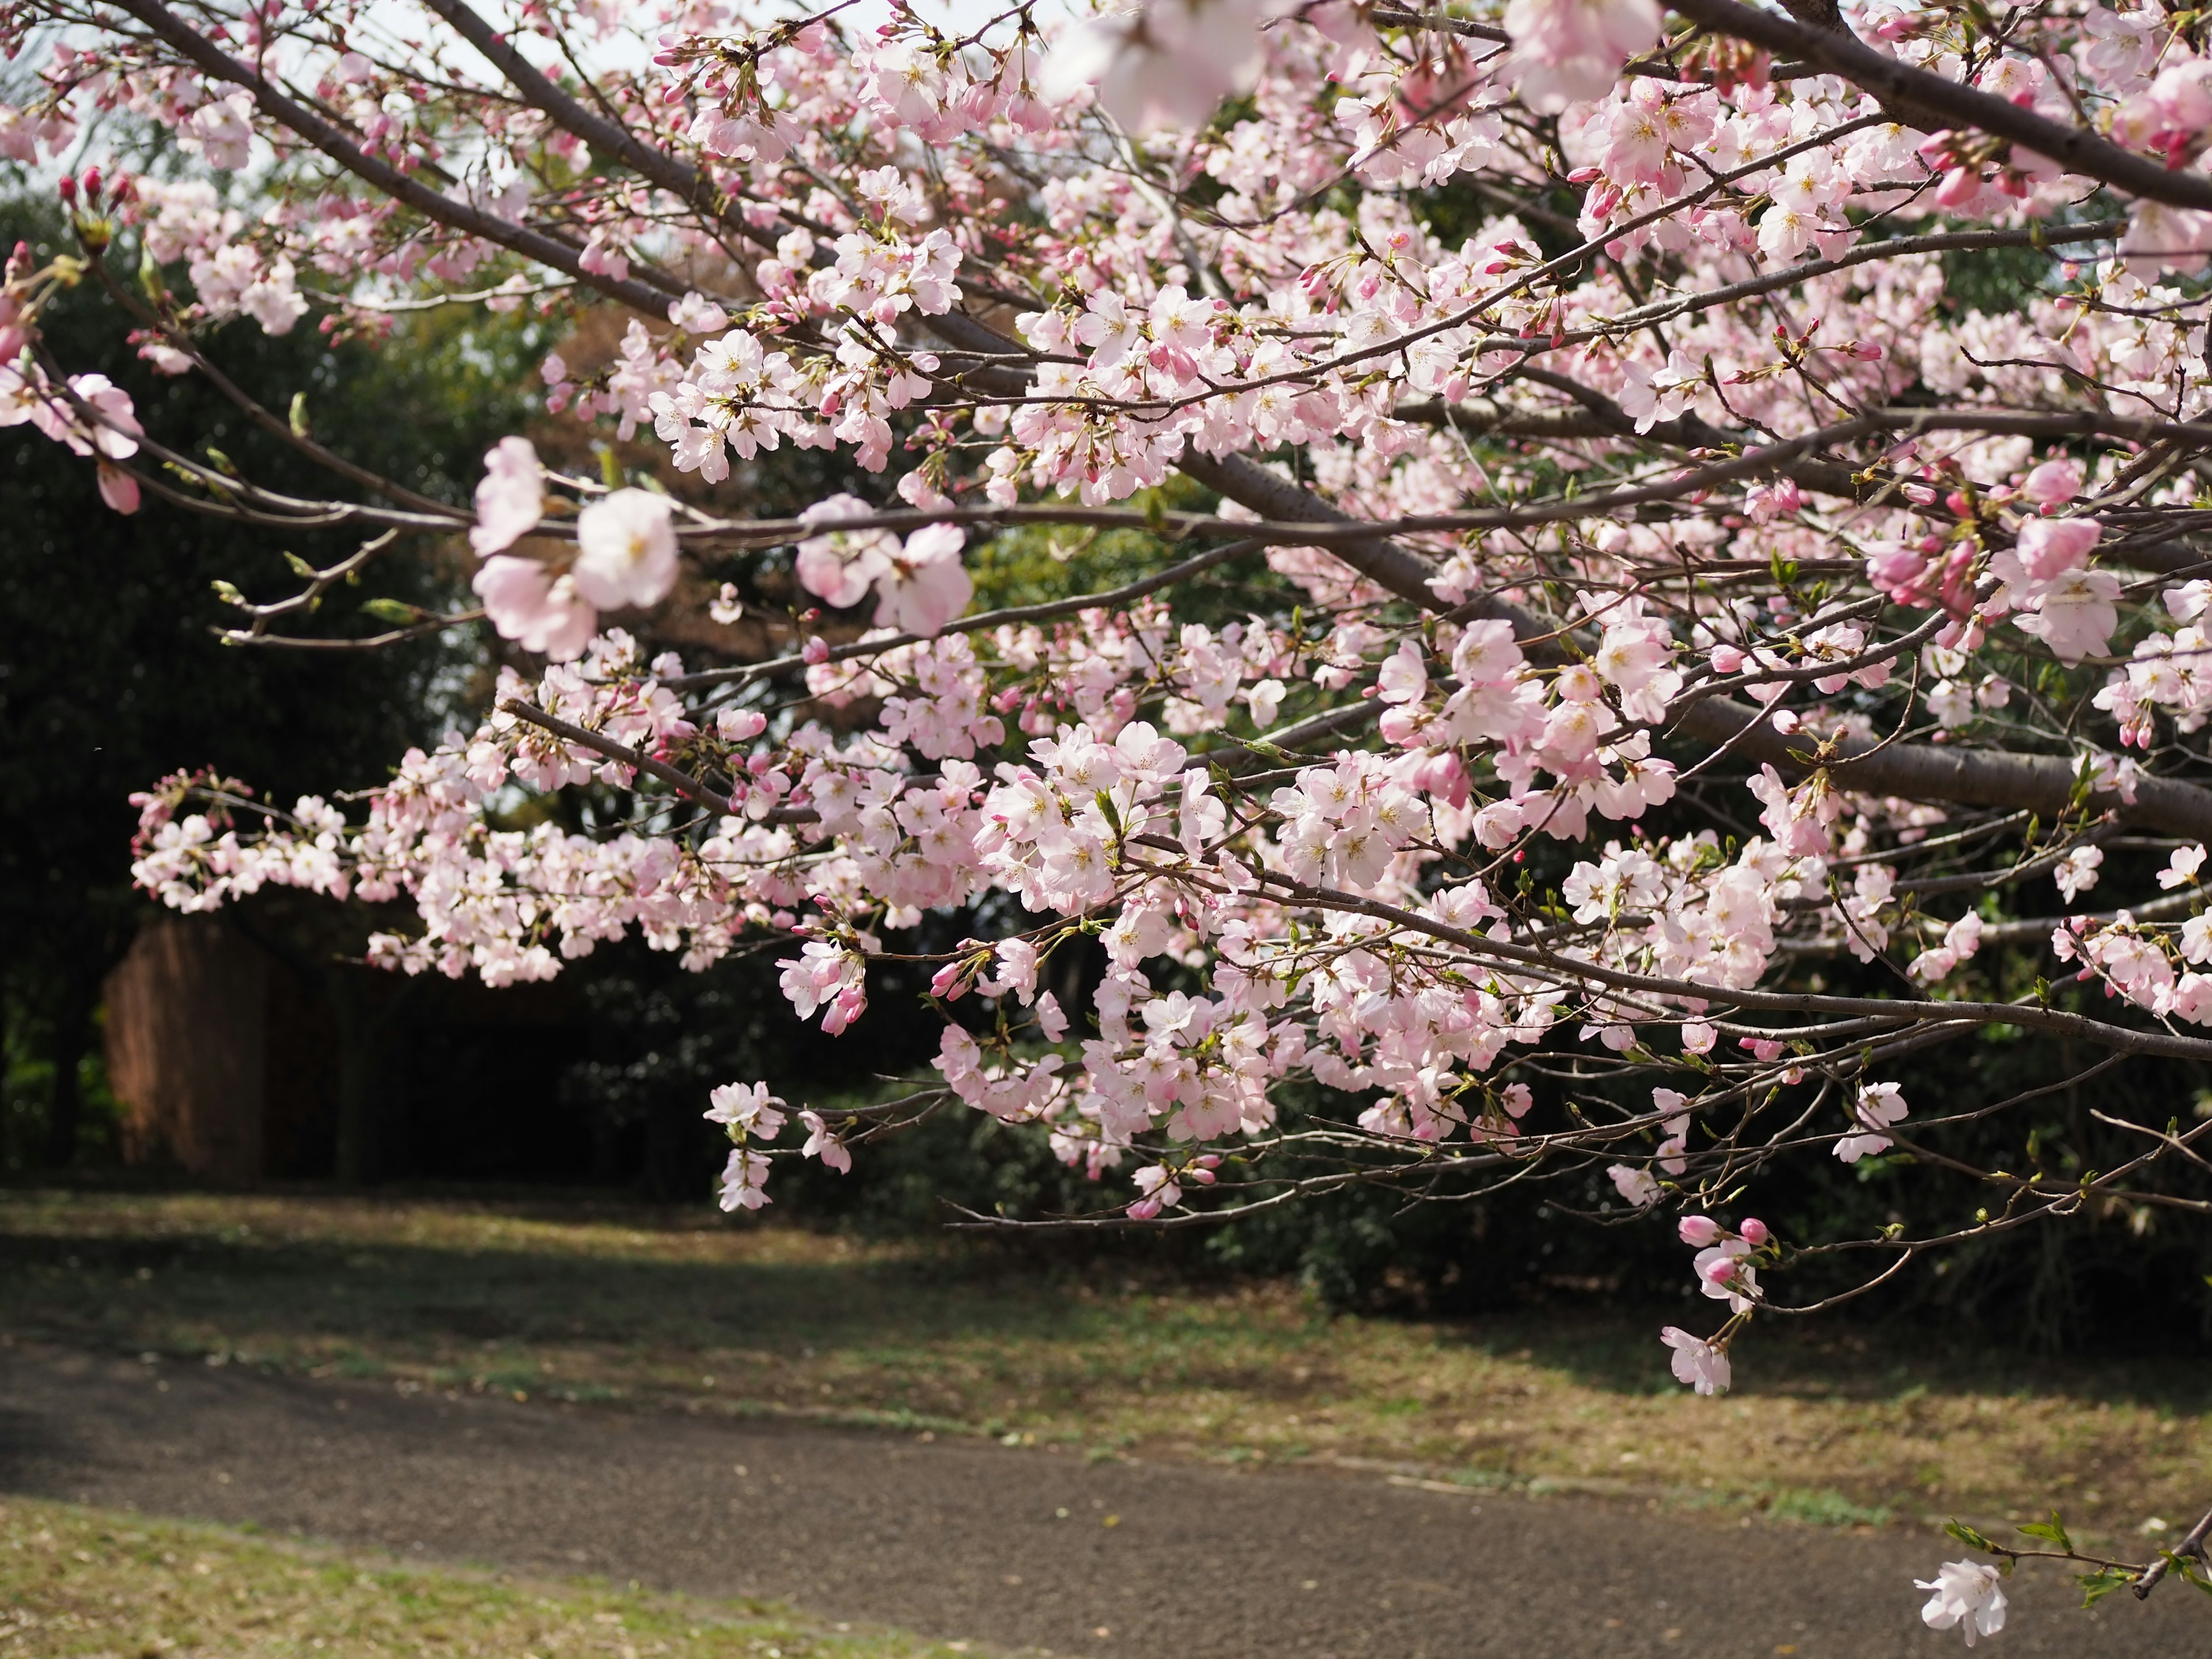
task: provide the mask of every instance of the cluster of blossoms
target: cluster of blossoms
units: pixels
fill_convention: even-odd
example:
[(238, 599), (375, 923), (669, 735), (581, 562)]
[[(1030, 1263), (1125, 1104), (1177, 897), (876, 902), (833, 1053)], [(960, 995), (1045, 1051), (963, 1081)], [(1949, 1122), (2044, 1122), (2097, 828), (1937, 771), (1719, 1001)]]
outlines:
[[(492, 18), (455, 1), (400, 50), (363, 0), (250, 10), (218, 32), (148, 0), (149, 31), (79, 29), (49, 0), (3, 0), (0, 33), (40, 50), (38, 96), (0, 112), (0, 151), (47, 160), (116, 112), (268, 196), (258, 214), (202, 175), (71, 184), (83, 260), (10, 267), (0, 313), (0, 412), (95, 459), (110, 504), (131, 511), (155, 459), (213, 511), (469, 535), (482, 610), (514, 657), (480, 725), (406, 760), (350, 814), (314, 797), (276, 812), (228, 781), (179, 774), (143, 798), (138, 879), (180, 909), (283, 885), (412, 907), (369, 954), (398, 971), (538, 979), (631, 930), (695, 968), (770, 945), (796, 1018), (865, 1030), (872, 969), (933, 913), (979, 933), (937, 961), (938, 1054), (896, 1102), (798, 1119), (764, 1080), (717, 1090), (710, 1115), (733, 1142), (723, 1203), (758, 1209), (779, 1157), (829, 1161), (947, 1099), (1033, 1129), (1136, 1221), (1237, 1211), (1355, 1179), (1483, 1185), (1557, 1174), (1617, 1215), (1676, 1206), (1717, 1331), (1665, 1330), (1676, 1376), (1702, 1394), (1729, 1385), (1729, 1345), (1795, 1255), (1708, 1211), (1801, 1149), (1875, 1174), (1901, 1167), (1957, 1118), (1880, 1074), (1897, 1057), (2001, 1025), (2144, 1055), (2211, 1056), (2212, 945), (2197, 889), (2212, 820), (2200, 534), (2212, 426), (2200, 274), (2212, 258), (2212, 58), (2146, 8), (1850, 6), (1834, 30), (1713, 1), (1510, 0), (1497, 23), (1290, 0), (1160, 0), (1046, 31), (1018, 9), (957, 40), (916, 17), (755, 19), (718, 0), (641, 14), (649, 40), (581, 99), (562, 64), (623, 24), (563, 0)], [(665, 456), (665, 486), (555, 476), (520, 435), (491, 453), (471, 514), (387, 487), (380, 501), (301, 502), (155, 445), (118, 389), (42, 356), (38, 307), (137, 240), (142, 354), (157, 372), (193, 371), (205, 328), (234, 317), (379, 336), (404, 306), (627, 307), (621, 333), (580, 328), (540, 366), (547, 412)], [(753, 619), (780, 656), (702, 666), (641, 642), (692, 550), (783, 564), (815, 608)], [(1129, 588), (975, 616), (975, 550), (1017, 528), (1152, 538), (1157, 562)], [(2006, 1182), (2009, 1224), (2142, 1196), (2205, 1130), (2186, 1129), (2093, 1179)], [(785, 449), (819, 451), (866, 482), (781, 522), (717, 509)], [(628, 791), (620, 830), (501, 829), (517, 792)], [(1976, 1637), (2002, 1621), (1995, 1582), (1952, 1563), (1926, 1617)], [(2155, 890), (2097, 914), (2147, 846), (2166, 856)], [(1990, 964), (2047, 947), (2058, 976), (2019, 994)], [(1978, 307), (1969, 277), (1999, 255), (2033, 274)], [(282, 42), (283, 94), (240, 44)], [(1235, 598), (1188, 603), (1209, 571)]]

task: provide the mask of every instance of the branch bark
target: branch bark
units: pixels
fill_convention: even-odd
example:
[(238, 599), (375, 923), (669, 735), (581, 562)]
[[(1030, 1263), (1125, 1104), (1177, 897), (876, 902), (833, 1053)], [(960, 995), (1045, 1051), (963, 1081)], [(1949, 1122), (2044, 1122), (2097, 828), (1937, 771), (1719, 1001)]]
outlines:
[(1848, 33), (1813, 27), (1730, 0), (1670, 0), (1678, 14), (1711, 32), (1742, 40), (1775, 53), (1786, 53), (1844, 78), (1879, 99), (1893, 111), (1925, 122), (1929, 131), (1971, 126), (2054, 161), (2070, 173), (2102, 181), (2137, 198), (2191, 209), (2212, 210), (2212, 176), (2177, 168), (2122, 148), (2084, 129), (2051, 119), (2013, 102), (1906, 64), (1868, 46)]

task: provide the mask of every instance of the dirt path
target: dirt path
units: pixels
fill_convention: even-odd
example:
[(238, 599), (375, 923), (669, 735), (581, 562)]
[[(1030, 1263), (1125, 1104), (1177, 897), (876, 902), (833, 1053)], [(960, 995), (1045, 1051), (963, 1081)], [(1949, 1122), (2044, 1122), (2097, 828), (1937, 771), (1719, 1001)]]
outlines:
[[(1407, 1659), (1697, 1655), (1698, 1659), (1882, 1659), (1961, 1650), (1919, 1626), (1910, 1577), (1930, 1571), (1947, 1540), (1731, 1523), (1584, 1501), (1439, 1493), (1343, 1474), (1117, 1464), (986, 1445), (505, 1401), (401, 1395), (389, 1386), (306, 1383), (229, 1369), (137, 1362), (20, 1344), (0, 1349), (0, 1490), (264, 1528), (433, 1559), (624, 1579), (699, 1594), (785, 1598), (821, 1617), (878, 1621), (1007, 1648), (1154, 1659)], [(2212, 1603), (2184, 1587), (2140, 1606), (2123, 1594), (2091, 1615), (2072, 1611), (2069, 1584), (2026, 1575), (1998, 1653), (2169, 1659), (2212, 1652)]]

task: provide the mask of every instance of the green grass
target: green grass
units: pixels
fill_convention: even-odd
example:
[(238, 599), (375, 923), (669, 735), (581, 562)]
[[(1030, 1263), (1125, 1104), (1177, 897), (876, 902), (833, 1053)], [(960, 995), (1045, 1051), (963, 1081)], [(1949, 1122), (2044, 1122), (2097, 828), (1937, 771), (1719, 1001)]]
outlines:
[(434, 1655), (442, 1659), (952, 1659), (972, 1645), (936, 1644), (896, 1632), (819, 1627), (767, 1603), (702, 1601), (580, 1581), (556, 1582), (409, 1567), (336, 1551), (275, 1542), (225, 1528), (169, 1522), (76, 1506), (12, 1498), (0, 1503), (0, 1656), (17, 1659), (347, 1659)]
[(880, 1246), (690, 1212), (554, 1203), (17, 1191), (0, 1195), (0, 1329), (104, 1348), (432, 1389), (823, 1419), (936, 1435), (973, 1433), (1121, 1454), (1257, 1462), (1332, 1459), (1381, 1463), (1406, 1476), (1534, 1490), (1624, 1492), (1694, 1504), (1749, 1505), (1812, 1523), (1855, 1525), (1948, 1515), (2033, 1519), (2055, 1501), (2076, 1524), (2132, 1528), (2151, 1516), (2194, 1518), (2212, 1492), (2212, 1379), (2200, 1364), (2063, 1365), (1943, 1348), (1921, 1336), (1890, 1346), (1841, 1321), (1757, 1326), (1736, 1352), (1737, 1394), (1700, 1401), (1670, 1381), (1654, 1316), (1558, 1310), (1462, 1323), (1337, 1316), (1282, 1284), (1194, 1287), (1109, 1267), (1024, 1261), (1000, 1250), (932, 1242)]

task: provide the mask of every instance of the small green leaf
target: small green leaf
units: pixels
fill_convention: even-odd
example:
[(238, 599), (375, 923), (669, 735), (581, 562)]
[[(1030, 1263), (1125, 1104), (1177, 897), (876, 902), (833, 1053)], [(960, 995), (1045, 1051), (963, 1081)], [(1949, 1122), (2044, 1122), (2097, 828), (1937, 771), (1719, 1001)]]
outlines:
[(422, 614), (419, 608), (394, 599), (380, 597), (365, 601), (361, 608), (362, 613), (378, 621), (399, 625), (409, 624), (419, 619)]
[(1966, 1523), (1954, 1519), (1947, 1521), (1944, 1530), (1947, 1534), (1969, 1547), (1982, 1552), (1994, 1553), (1998, 1553), (1996, 1546), (1982, 1534)]
[(305, 441), (310, 434), (307, 400), (305, 392), (296, 392), (292, 398), (289, 411), (290, 429), (295, 437)]
[(247, 602), (242, 593), (233, 583), (222, 579), (215, 579), (211, 584), (212, 589), (222, 601), (231, 605), (244, 606)]
[(283, 551), (283, 556), (294, 574), (311, 581), (319, 574), (313, 565), (289, 550)]
[(2016, 1530), (2027, 1536), (2052, 1542), (2066, 1552), (2072, 1553), (2074, 1547), (2057, 1512), (2054, 1509), (2047, 1523), (2029, 1523), (2018, 1526)]
[(1108, 791), (1101, 789), (1096, 792), (1096, 799), (1103, 815), (1106, 817), (1116, 837), (1120, 838), (1125, 832), (1119, 811)]
[(167, 298), (167, 290), (159, 263), (154, 258), (149, 246), (142, 244), (142, 253), (137, 276), (141, 289), (149, 301), (159, 307)]
[(2105, 1568), (2094, 1572), (2078, 1576), (2078, 1581), (2083, 1588), (2085, 1594), (2083, 1607), (2093, 1607), (2106, 1595), (2132, 1583), (2135, 1576), (2132, 1572), (2116, 1568)]
[(229, 477), (236, 477), (240, 475), (236, 465), (224, 452), (209, 444), (205, 448), (205, 453), (210, 461), (218, 471)]

